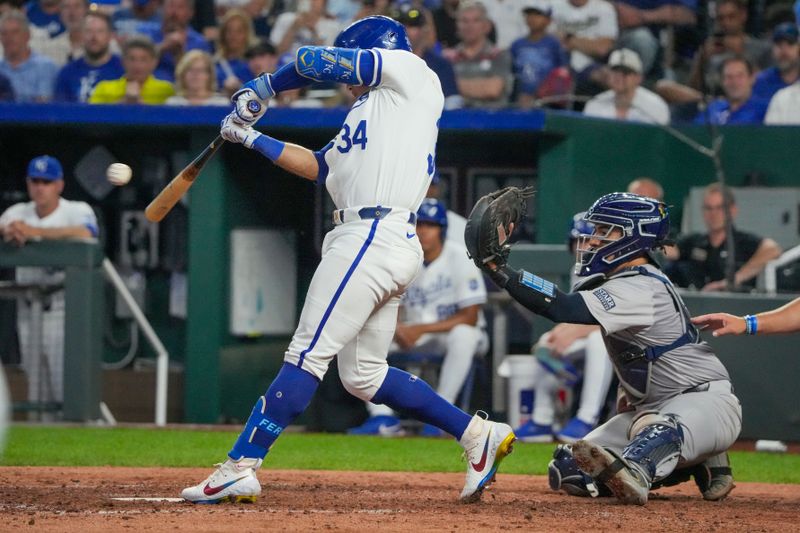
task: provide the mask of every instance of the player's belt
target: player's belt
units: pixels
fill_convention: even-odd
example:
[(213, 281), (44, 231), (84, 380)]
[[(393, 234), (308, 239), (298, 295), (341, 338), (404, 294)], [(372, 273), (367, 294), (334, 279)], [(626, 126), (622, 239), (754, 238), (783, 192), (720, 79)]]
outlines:
[(391, 213), (400, 214), (404, 212), (408, 212), (408, 223), (412, 225), (416, 223), (417, 214), (403, 209), (394, 209), (390, 207), (374, 206), (367, 206), (369, 207), (340, 209), (333, 211), (333, 221), (334, 225), (338, 225), (358, 220), (367, 220), (382, 219)]

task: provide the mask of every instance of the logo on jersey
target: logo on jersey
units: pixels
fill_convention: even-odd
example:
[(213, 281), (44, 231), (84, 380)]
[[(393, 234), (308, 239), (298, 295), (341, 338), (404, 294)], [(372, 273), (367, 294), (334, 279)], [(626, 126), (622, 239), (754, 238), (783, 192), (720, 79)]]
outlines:
[(477, 279), (471, 279), (469, 282), (469, 289), (475, 291), (473, 290), (477, 290), (479, 288), (479, 284)]
[(615, 302), (611, 295), (604, 289), (600, 288), (592, 292), (598, 299), (601, 303), (604, 309), (608, 311), (616, 306)]

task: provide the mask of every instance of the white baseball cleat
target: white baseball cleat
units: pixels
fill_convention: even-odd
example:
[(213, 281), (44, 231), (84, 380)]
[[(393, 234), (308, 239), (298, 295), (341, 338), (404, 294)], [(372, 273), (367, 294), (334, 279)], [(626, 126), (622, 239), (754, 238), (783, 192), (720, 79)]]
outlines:
[(215, 504), (224, 502), (241, 503), (254, 503), (257, 497), (261, 492), (261, 487), (256, 475), (256, 471), (261, 464), (263, 460), (252, 458), (244, 458), (236, 461), (229, 458), (223, 463), (217, 463), (217, 468), (207, 479), (198, 485), (186, 488), (181, 493), (181, 497), (192, 503), (201, 504)]
[(635, 463), (629, 462), (598, 445), (585, 440), (578, 440), (572, 447), (572, 453), (580, 469), (597, 482), (603, 484), (608, 487), (617, 499), (626, 504), (646, 505), (650, 487), (650, 482), (646, 475)]
[(486, 414), (479, 411), (472, 419), (461, 438), (460, 443), (464, 449), (464, 456), (468, 463), (465, 484), (460, 497), (461, 501), (465, 503), (471, 503), (479, 501), (483, 490), (494, 481), (495, 474), (501, 461), (512, 452), (516, 437), (512, 429), (509, 425), (490, 421), (480, 416)]

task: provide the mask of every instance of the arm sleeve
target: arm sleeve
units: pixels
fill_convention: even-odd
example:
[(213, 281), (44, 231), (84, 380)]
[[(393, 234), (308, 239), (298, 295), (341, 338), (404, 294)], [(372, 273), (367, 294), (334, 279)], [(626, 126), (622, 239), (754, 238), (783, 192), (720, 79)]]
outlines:
[(504, 270), (509, 279), (504, 287), (514, 299), (528, 309), (555, 322), (560, 322), (597, 325), (599, 323), (589, 311), (579, 293), (563, 293), (551, 282), (523, 270), (518, 272), (509, 267), (505, 267)]

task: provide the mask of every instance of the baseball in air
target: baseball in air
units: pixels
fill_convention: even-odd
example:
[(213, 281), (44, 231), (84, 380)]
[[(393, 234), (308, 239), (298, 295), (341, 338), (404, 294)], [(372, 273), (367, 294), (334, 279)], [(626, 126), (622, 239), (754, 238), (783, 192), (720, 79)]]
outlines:
[(109, 182), (117, 186), (121, 186), (127, 184), (130, 180), (132, 176), (132, 171), (131, 167), (123, 163), (113, 163), (107, 168), (106, 175)]

